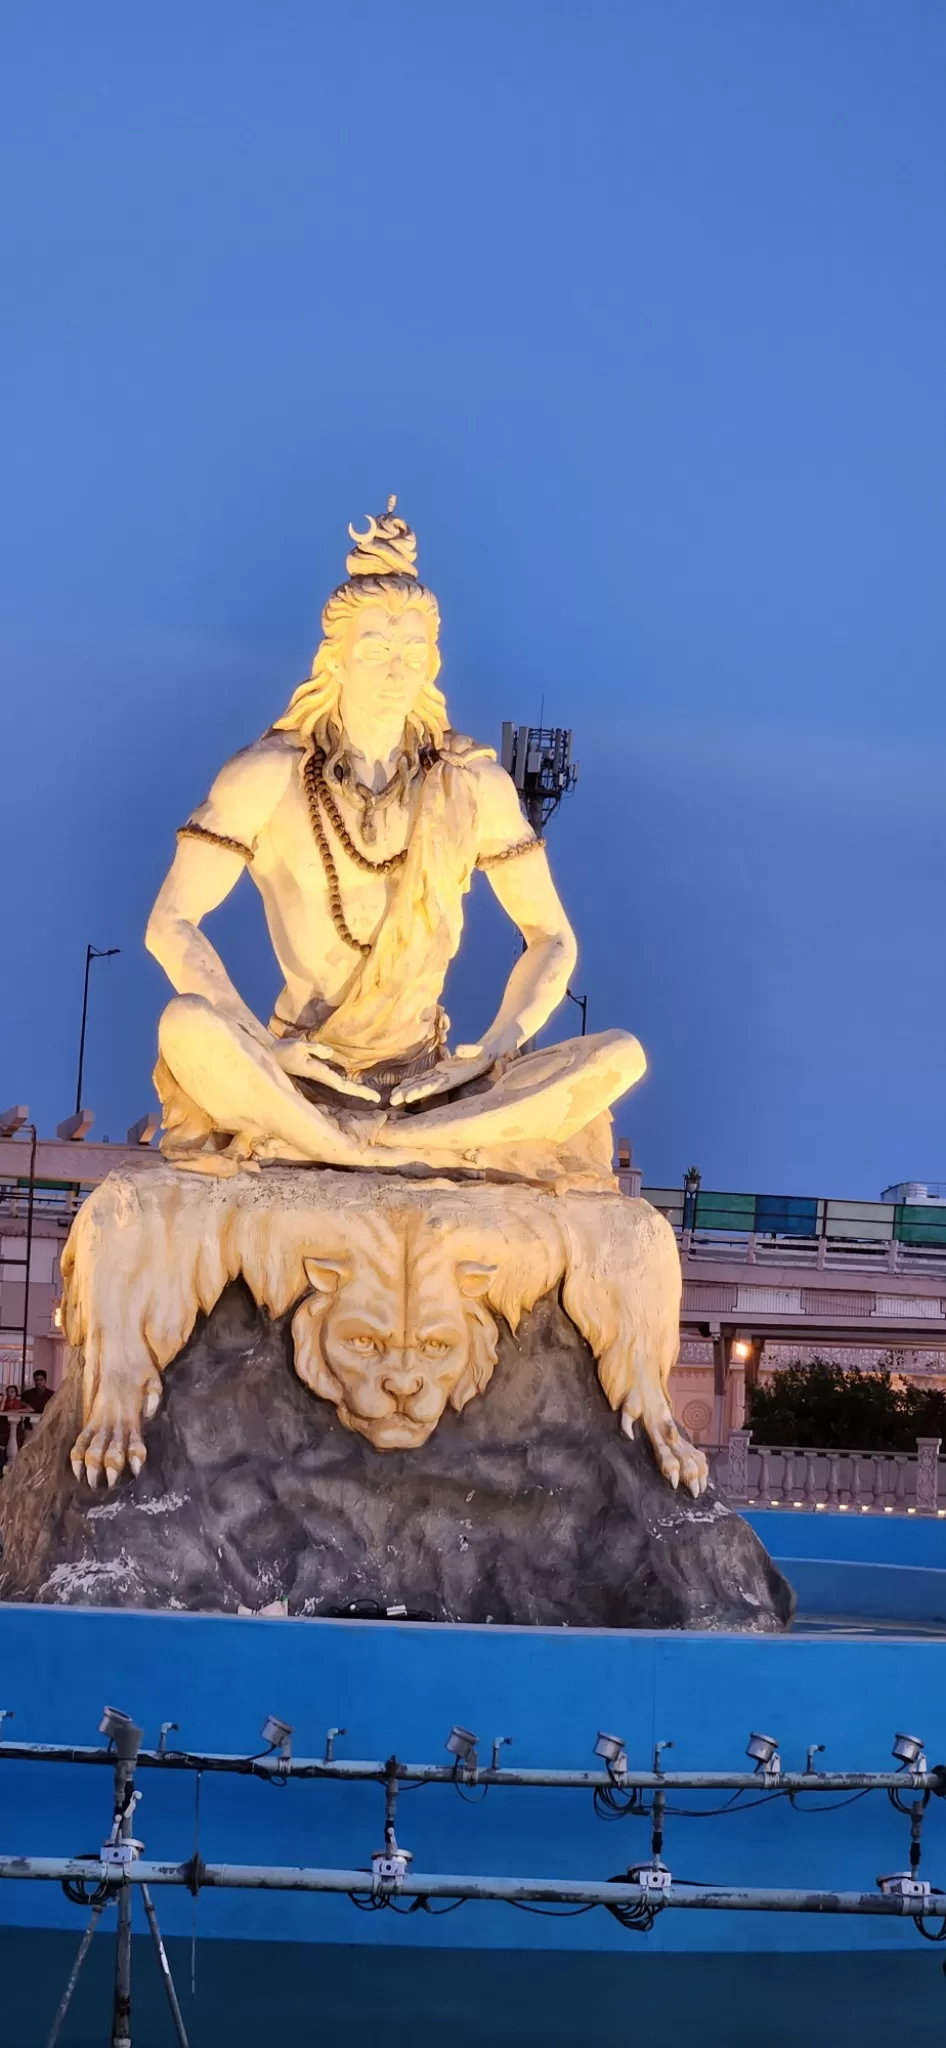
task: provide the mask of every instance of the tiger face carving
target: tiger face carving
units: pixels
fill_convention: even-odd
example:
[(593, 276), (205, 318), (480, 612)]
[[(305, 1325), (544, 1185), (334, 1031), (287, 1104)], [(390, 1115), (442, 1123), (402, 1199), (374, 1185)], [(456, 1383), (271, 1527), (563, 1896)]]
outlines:
[(333, 1403), (344, 1426), (363, 1435), (378, 1450), (412, 1450), (425, 1443), (449, 1406), (458, 1411), (487, 1386), (497, 1359), (497, 1330), (484, 1298), (496, 1268), (452, 1256), (441, 1234), (408, 1233), (416, 1240), (406, 1247), (401, 1236), (380, 1228), (359, 1244), (357, 1256), (305, 1257), (303, 1266), (312, 1291), (297, 1308), (292, 1324), (296, 1371), (313, 1392)]
[(65, 1331), (83, 1362), (82, 1428), (71, 1451), (75, 1478), (114, 1485), (127, 1468), (137, 1476), (148, 1454), (143, 1432), (162, 1401), (162, 1375), (182, 1353), (200, 1312), (209, 1314), (229, 1283), (242, 1277), (255, 1301), (274, 1317), (291, 1316), (298, 1377), (378, 1450), (408, 1450), (425, 1443), (448, 1407), (458, 1410), (487, 1387), (496, 1365), (499, 1317), (515, 1336), (521, 1316), (556, 1288), (565, 1312), (593, 1352), (602, 1389), (625, 1433), (644, 1432), (667, 1482), (699, 1495), (708, 1480), (706, 1458), (677, 1427), (667, 1387), (679, 1344), (681, 1277), (678, 1250), (668, 1222), (645, 1202), (616, 1194), (550, 1193), (520, 1184), (409, 1182), (397, 1176), (304, 1169), (215, 1180), (162, 1166), (109, 1176), (81, 1207), (62, 1258)]

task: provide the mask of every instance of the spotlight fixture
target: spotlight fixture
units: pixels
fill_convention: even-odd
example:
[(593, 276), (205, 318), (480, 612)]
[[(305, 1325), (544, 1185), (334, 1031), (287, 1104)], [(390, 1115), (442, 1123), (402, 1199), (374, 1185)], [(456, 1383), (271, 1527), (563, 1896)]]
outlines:
[(131, 1718), (120, 1710), (106, 1706), (98, 1730), (114, 1744), (118, 1756), (125, 1760), (132, 1760), (137, 1757), (143, 1737), (143, 1731), (132, 1722)]
[(511, 1745), (513, 1739), (508, 1736), (500, 1736), (493, 1739), (490, 1769), (496, 1771), (500, 1765), (500, 1752), (502, 1747)]
[(264, 1721), (261, 1731), (261, 1738), (286, 1761), (291, 1757), (292, 1725), (273, 1715), (268, 1715)]
[(814, 1758), (816, 1754), (823, 1753), (825, 1745), (818, 1743), (808, 1746), (806, 1757), (806, 1776), (821, 1775), (815, 1771), (814, 1764)]
[(892, 1748), (892, 1753), (905, 1770), (924, 1772), (927, 1768), (926, 1759), (923, 1753), (923, 1739), (909, 1734), (897, 1733)]
[(778, 1776), (781, 1771), (781, 1761), (778, 1751), (777, 1739), (758, 1732), (751, 1732), (745, 1753), (755, 1761), (757, 1773), (764, 1776)]
[(169, 1732), (179, 1732), (179, 1724), (171, 1720), (160, 1723), (158, 1754), (163, 1755), (167, 1753), (167, 1737)]
[(627, 1771), (627, 1756), (623, 1738), (599, 1730), (594, 1747), (594, 1754), (605, 1762), (611, 1776), (619, 1776)]
[(334, 1744), (336, 1739), (347, 1734), (347, 1728), (335, 1726), (328, 1729), (325, 1740), (324, 1760), (327, 1764), (334, 1760)]
[(478, 1736), (458, 1725), (453, 1725), (445, 1745), (448, 1752), (454, 1755), (458, 1763), (474, 1771), (478, 1768), (478, 1754), (477, 1750)]

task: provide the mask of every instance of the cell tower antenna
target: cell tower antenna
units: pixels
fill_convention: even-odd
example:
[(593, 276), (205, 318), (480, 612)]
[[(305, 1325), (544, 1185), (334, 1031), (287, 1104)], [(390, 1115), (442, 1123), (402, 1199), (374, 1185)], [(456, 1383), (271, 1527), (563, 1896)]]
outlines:
[(534, 727), (503, 722), (501, 760), (519, 792), (523, 808), (535, 832), (540, 835), (566, 796), (575, 788), (579, 773), (579, 763), (572, 760), (572, 729)]
[[(579, 776), (579, 763), (572, 760), (572, 729), (533, 727), (504, 722), (502, 728), (501, 762), (517, 788), (523, 808), (536, 835), (540, 836), (566, 796), (574, 790)], [(586, 1035), (588, 996), (578, 997), (569, 987), (565, 995), (581, 1009), (581, 1034)], [(544, 713), (544, 694), (540, 721)]]

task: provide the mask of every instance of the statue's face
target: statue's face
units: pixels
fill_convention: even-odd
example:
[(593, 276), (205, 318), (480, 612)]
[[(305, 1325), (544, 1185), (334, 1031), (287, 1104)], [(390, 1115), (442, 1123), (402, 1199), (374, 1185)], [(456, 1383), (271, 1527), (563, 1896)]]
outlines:
[(335, 1315), (330, 1309), (323, 1332), (323, 1353), (330, 1370), (341, 1387), (347, 1426), (368, 1437), (379, 1449), (413, 1449), (424, 1442), (441, 1417), (451, 1393), (466, 1370), (471, 1339), (464, 1315), (446, 1308), (421, 1327), (405, 1331), (387, 1326), (383, 1320), (353, 1312), (343, 1302)]
[(392, 612), (381, 602), (359, 606), (348, 629), (340, 665), (340, 709), (343, 725), (363, 727), (365, 721), (373, 718), (387, 725), (403, 724), (415, 704), (419, 693), (433, 671), (437, 624), (428, 611), (414, 604)]
[(387, 1232), (375, 1231), (371, 1258), (362, 1244), (362, 1259), (305, 1260), (305, 1270), (314, 1290), (298, 1308), (292, 1325), (297, 1374), (314, 1392), (333, 1402), (344, 1425), (367, 1438), (377, 1450), (409, 1450), (423, 1445), (449, 1406), (459, 1410), (486, 1384), (495, 1361), (495, 1323), (477, 1310), (495, 1268), (455, 1259), (439, 1239), (406, 1253)]

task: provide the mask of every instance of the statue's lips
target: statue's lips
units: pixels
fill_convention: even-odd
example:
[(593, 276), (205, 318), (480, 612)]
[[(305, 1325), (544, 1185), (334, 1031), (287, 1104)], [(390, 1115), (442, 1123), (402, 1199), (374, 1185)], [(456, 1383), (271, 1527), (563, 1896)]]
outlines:
[(367, 1438), (377, 1449), (390, 1450), (417, 1448), (427, 1440), (436, 1425), (437, 1417), (432, 1421), (418, 1421), (398, 1412), (384, 1417), (362, 1417), (347, 1406), (339, 1415), (349, 1428)]

